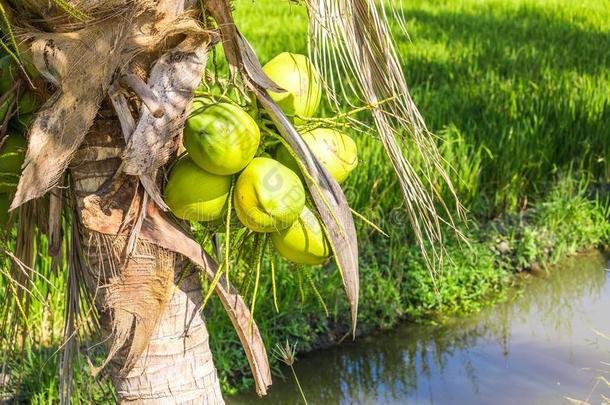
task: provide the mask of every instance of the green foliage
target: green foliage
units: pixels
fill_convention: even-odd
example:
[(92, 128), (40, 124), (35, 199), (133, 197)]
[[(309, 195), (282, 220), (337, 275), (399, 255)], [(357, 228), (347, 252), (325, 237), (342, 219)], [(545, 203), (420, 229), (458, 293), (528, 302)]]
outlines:
[[(57, 403), (59, 396), (59, 376), (58, 372), (60, 360), (56, 347), (43, 347), (37, 346), (27, 346), (24, 351), (25, 356), (19, 358), (19, 364), (12, 360), (6, 363), (9, 373), (5, 374), (5, 385), (0, 392), (0, 397), (16, 399), (20, 403), (28, 403), (34, 405)], [(116, 397), (111, 387), (108, 377), (104, 376), (96, 378), (87, 373), (77, 371), (87, 369), (86, 358), (81, 355), (76, 359), (74, 379), (76, 389), (72, 396), (72, 403), (80, 404), (91, 403), (116, 403)], [(94, 361), (101, 362), (104, 357), (99, 348), (95, 353)]]
[(532, 264), (537, 267), (555, 263), (562, 257), (575, 253), (579, 250), (607, 244), (610, 240), (610, 205), (607, 198), (597, 192), (591, 195), (587, 179), (577, 179), (572, 176), (560, 177), (545, 200), (535, 204), (521, 215), (505, 220), (501, 226), (495, 226), (493, 230), (487, 230), (491, 238), (496, 238), (496, 243), (505, 242), (511, 261), (506, 266), (518, 270), (531, 269)]
[[(502, 293), (512, 282), (514, 272), (544, 267), (579, 249), (610, 243), (610, 198), (601, 191), (610, 178), (610, 141), (610, 73), (610, 5), (609, 0), (576, 2), (564, 0), (456, 1), (416, 0), (403, 3), (411, 42), (399, 34), (396, 39), (405, 62), (405, 71), (415, 98), (432, 131), (442, 139), (441, 152), (459, 180), (454, 182), (459, 195), (472, 214), (473, 222), (465, 231), (472, 241), (470, 246), (450, 238), (447, 249), (451, 258), (432, 278), (410, 238), (399, 188), (379, 142), (373, 136), (356, 136), (361, 162), (343, 186), (351, 206), (391, 235), (387, 239), (357, 219), (361, 260), (360, 331), (391, 327), (401, 320), (427, 321), (478, 310), (490, 300), (502, 298)], [(298, 350), (306, 351), (341, 340), (349, 331), (349, 314), (340, 279), (335, 267), (296, 268), (275, 258), (279, 314), (274, 310), (269, 261), (264, 262), (255, 315), (268, 350), (286, 340), (298, 343)], [(41, 403), (57, 397), (58, 355), (53, 355), (60, 342), (66, 272), (52, 273), (48, 261), (40, 258), (37, 269), (50, 280), (53, 300), (31, 309), (37, 317), (30, 340), (37, 345), (25, 347), (29, 357), (24, 367), (23, 400)], [(282, 51), (307, 53), (305, 8), (286, 2), (236, 0), (236, 21), (264, 63)], [(211, 345), (223, 387), (227, 394), (251, 385), (249, 369), (238, 339), (220, 303), (214, 297), (206, 308)], [(103, 378), (97, 385), (79, 372), (74, 403), (113, 403), (106, 394), (109, 382)], [(7, 291), (6, 279), (0, 276), (0, 293)], [(432, 179), (444, 196), (448, 193), (437, 179)], [(313, 287), (317, 289), (328, 310), (328, 317)], [(87, 370), (83, 357), (76, 370)], [(44, 314), (56, 314), (56, 318), (45, 321)], [(93, 363), (100, 363), (93, 352)]]
[[(416, 246), (403, 244), (408, 230), (401, 228), (386, 228), (391, 238), (385, 238), (365, 227), (359, 227), (359, 237), (361, 252), (361, 283), (359, 328), (362, 332), (393, 327), (403, 319), (419, 322), (439, 321), (451, 315), (474, 312), (493, 301), (504, 299), (505, 288), (513, 283), (515, 272), (545, 268), (567, 254), (572, 254), (581, 249), (610, 244), (610, 205), (599, 196), (590, 196), (585, 181), (567, 175), (557, 179), (547, 198), (521, 214), (510, 215), (484, 226), (473, 224), (470, 230), (466, 231), (471, 242), (469, 246), (456, 240), (449, 240), (447, 249), (451, 259), (433, 277), (424, 264), (419, 250)], [(286, 341), (298, 341), (298, 350), (307, 351), (345, 338), (349, 331), (348, 305), (341, 292), (341, 281), (333, 264), (322, 268), (298, 269), (278, 261), (276, 267), (280, 313), (275, 313), (269, 277), (263, 277), (257, 309), (257, 321), (267, 347)], [(240, 351), (240, 345), (231, 325), (219, 304), (215, 302), (208, 318), (208, 324), (212, 338), (211, 343), (213, 352), (223, 359), (219, 365), (225, 390), (231, 392), (248, 386), (248, 365)], [(322, 308), (313, 291), (305, 286), (302, 298), (298, 280), (298, 271), (308, 273), (329, 308), (329, 317), (324, 315)], [(232, 361), (225, 361), (227, 353)]]

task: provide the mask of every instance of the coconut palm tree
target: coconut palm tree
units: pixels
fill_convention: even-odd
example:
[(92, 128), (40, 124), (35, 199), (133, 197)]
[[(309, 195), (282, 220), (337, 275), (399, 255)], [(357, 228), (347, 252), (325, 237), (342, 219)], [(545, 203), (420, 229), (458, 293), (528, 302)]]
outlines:
[[(84, 326), (97, 325), (108, 350), (105, 362), (93, 367), (94, 373), (106, 367), (121, 402), (156, 403), (223, 403), (209, 344), (205, 321), (200, 310), (202, 299), (200, 273), (210, 279), (239, 336), (250, 364), (258, 394), (264, 395), (272, 381), (266, 351), (246, 304), (211, 257), (170, 213), (161, 195), (165, 167), (178, 155), (182, 131), (194, 90), (200, 85), (212, 47), (222, 46), (230, 67), (230, 81), (262, 106), (308, 172), (307, 185), (331, 243), (351, 306), (354, 329), (358, 303), (358, 254), (353, 219), (341, 189), (315, 157), (265, 90), (283, 91), (264, 74), (254, 52), (233, 21), (229, 0), (1, 0), (3, 47), (20, 64), (10, 91), (19, 96), (28, 92), (44, 102), (27, 128), (27, 155), (11, 207), (19, 221), (16, 242), (4, 251), (14, 262), (10, 277), (13, 293), (4, 318), (7, 339), (17, 343), (27, 329), (16, 327), (27, 314), (34, 254), (44, 234), (56, 266), (66, 261), (69, 274), (61, 380), (61, 402), (69, 402), (75, 337)], [(433, 139), (411, 100), (389, 29), (384, 2), (373, 0), (306, 0), (310, 20), (311, 56), (324, 77), (341, 77), (344, 81), (327, 80), (331, 103), (339, 110), (344, 100), (358, 100), (371, 112), (376, 129), (399, 178), (407, 211), (419, 242), (434, 241), (425, 252), (431, 267), (442, 257), (441, 218), (436, 212), (439, 200), (430, 173), (440, 171), (450, 186)], [(415, 168), (406, 160), (401, 150), (407, 144), (415, 147), (424, 162)], [(1, 131), (4, 137), (8, 119), (18, 113), (16, 101), (11, 104)]]

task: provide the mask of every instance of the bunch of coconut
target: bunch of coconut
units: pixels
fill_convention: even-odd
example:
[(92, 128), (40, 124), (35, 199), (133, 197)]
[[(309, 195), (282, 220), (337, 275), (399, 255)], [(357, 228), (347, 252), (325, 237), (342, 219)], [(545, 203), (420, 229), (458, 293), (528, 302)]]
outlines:
[[(33, 119), (33, 115), (41, 105), (34, 93), (22, 88), (27, 87), (20, 85), (24, 75), (19, 66), (9, 54), (0, 58), (0, 111), (0, 124), (2, 124), (3, 132), (0, 138), (0, 229), (6, 228), (9, 217), (8, 210), (10, 203), (11, 196), (15, 193), (21, 173), (26, 151), (26, 132)], [(36, 71), (32, 68), (26, 72), (33, 77)]]
[[(252, 232), (269, 236), (277, 252), (284, 258), (296, 264), (315, 265), (323, 263), (333, 254), (325, 230), (304, 184), (306, 172), (292, 150), (274, 134), (275, 130), (255, 108), (238, 104), (228, 97), (217, 98), (209, 96), (196, 97), (184, 129), (183, 142), (186, 152), (173, 164), (164, 191), (165, 200), (175, 216), (184, 220), (214, 224), (225, 222), (235, 214), (241, 226)], [(304, 125), (318, 112), (322, 94), (322, 83), (319, 75), (307, 56), (282, 52), (266, 64), (262, 70), (286, 92), (269, 94), (294, 124), (311, 151), (338, 183), (343, 182), (357, 165), (357, 148), (352, 138), (337, 129)]]

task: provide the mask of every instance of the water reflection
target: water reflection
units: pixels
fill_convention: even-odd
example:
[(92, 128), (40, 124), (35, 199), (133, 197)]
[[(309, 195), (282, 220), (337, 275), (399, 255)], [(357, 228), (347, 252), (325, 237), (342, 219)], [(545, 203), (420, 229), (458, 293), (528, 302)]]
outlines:
[[(514, 299), (469, 318), (456, 319), (439, 326), (406, 325), (393, 332), (374, 335), (335, 349), (326, 350), (301, 359), (295, 365), (308, 400), (312, 404), (390, 404), (394, 403), (433, 404), (555, 404), (565, 402), (565, 396), (583, 399), (589, 394), (596, 374), (583, 368), (599, 366), (601, 360), (608, 360), (607, 344), (594, 334), (593, 329), (610, 332), (610, 273), (606, 272), (608, 258), (599, 253), (567, 259), (560, 268), (552, 270), (550, 276), (531, 280)], [(300, 403), (296, 388), (291, 380), (282, 381), (277, 378), (269, 396), (259, 400), (253, 394), (230, 398), (229, 403), (274, 404)]]

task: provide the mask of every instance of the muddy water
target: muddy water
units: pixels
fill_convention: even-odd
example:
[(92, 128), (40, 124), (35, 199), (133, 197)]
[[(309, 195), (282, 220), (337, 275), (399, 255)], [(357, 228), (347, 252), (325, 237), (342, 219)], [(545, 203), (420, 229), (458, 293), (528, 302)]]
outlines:
[[(584, 400), (588, 398), (591, 404), (602, 404), (602, 394), (610, 398), (610, 389), (602, 383), (596, 384), (598, 375), (605, 375), (610, 381), (610, 363), (610, 341), (599, 336), (595, 331), (610, 333), (610, 277), (608, 257), (596, 252), (567, 259), (547, 276), (532, 277), (514, 298), (471, 317), (455, 319), (440, 326), (405, 325), (392, 332), (381, 333), (335, 348), (318, 352), (298, 359), (295, 368), (308, 401), (312, 404), (553, 404), (568, 403), (566, 397)], [(284, 369), (285, 380), (277, 377), (268, 397), (260, 400), (252, 393), (230, 398), (228, 402), (234, 404), (290, 404), (303, 403), (288, 369)]]

